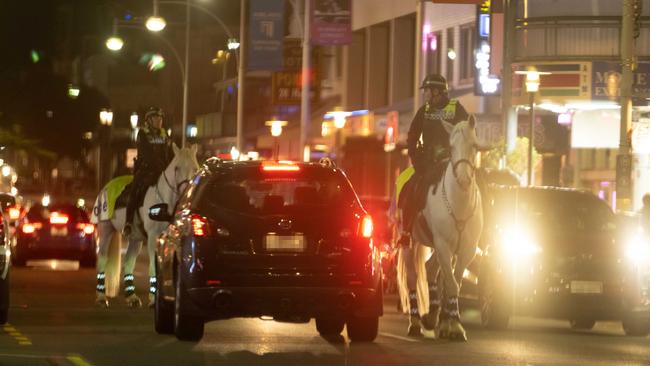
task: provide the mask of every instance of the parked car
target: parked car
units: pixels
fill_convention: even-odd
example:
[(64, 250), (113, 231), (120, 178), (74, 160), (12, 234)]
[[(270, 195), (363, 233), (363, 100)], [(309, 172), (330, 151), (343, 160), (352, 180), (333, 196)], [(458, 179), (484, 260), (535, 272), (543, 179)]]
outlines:
[[(606, 203), (591, 193), (570, 189), (535, 187), (491, 187), (491, 199), (488, 204), (483, 245), (473, 267), (478, 269), (477, 286), (463, 286), (464, 297), (479, 299), (482, 323), (490, 328), (506, 328), (511, 315), (526, 315), (567, 319), (573, 329), (591, 329), (597, 320), (621, 320), (627, 335), (646, 336), (650, 330), (650, 278), (648, 271), (648, 241), (632, 243), (626, 239), (619, 221)], [(645, 258), (630, 252), (636, 248), (637, 253), (645, 253)]]
[[(157, 250), (157, 293), (155, 307), (155, 330), (160, 333), (174, 333), (181, 340), (197, 340), (202, 338), (206, 321), (236, 317), (272, 317), (277, 321), (308, 322), (315, 317), (317, 331), (324, 336), (339, 335), (346, 324), (348, 337), (353, 341), (373, 341), (377, 335), (379, 318), (382, 314), (381, 268), (377, 249), (372, 240), (372, 220), (361, 205), (357, 196), (345, 175), (330, 163), (226, 162), (211, 159), (193, 180), (175, 209), (171, 224), (159, 239)], [(164, 204), (151, 207), (150, 216), (153, 220), (166, 221), (171, 219)]]
[(9, 228), (8, 210), (15, 205), (15, 199), (12, 195), (5, 193), (0, 193), (0, 208), (2, 212), (0, 215), (0, 324), (5, 324), (8, 319), (8, 315), (10, 299), (10, 281), (11, 259), (11, 236)]
[(46, 206), (38, 204), (31, 207), (20, 221), (16, 235), (16, 243), (13, 260), (16, 265), (24, 265), (29, 259), (44, 259), (48, 258), (67, 259), (78, 259), (81, 266), (88, 267), (94, 266), (96, 261), (96, 247), (94, 235), (95, 226), (90, 222), (87, 212), (74, 204), (60, 203)]

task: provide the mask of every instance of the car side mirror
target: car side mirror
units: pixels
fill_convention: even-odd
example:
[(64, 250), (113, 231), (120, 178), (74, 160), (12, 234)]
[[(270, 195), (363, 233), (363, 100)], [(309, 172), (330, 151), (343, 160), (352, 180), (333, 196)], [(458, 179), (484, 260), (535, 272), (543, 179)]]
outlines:
[(164, 203), (160, 203), (154, 205), (149, 208), (149, 218), (154, 221), (165, 222), (170, 222), (173, 216), (168, 213), (168, 204)]

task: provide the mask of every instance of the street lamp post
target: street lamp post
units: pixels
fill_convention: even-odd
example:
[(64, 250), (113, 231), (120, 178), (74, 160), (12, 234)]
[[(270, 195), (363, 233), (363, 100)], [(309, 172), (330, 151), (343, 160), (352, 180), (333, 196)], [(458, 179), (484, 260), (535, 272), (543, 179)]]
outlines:
[(529, 113), (530, 120), (528, 152), (527, 177), (527, 182), (528, 186), (533, 186), (533, 157), (534, 135), (535, 111), (534, 112), (535, 93), (538, 92), (540, 83), (540, 75), (551, 74), (547, 72), (540, 72), (534, 69), (531, 69), (527, 71), (518, 71), (515, 73), (526, 75), (525, 86), (526, 84), (526, 90), (529, 95)]
[(271, 120), (265, 122), (266, 126), (270, 126), (271, 134), (274, 138), (274, 160), (279, 160), (279, 137), (282, 133), (282, 128), (288, 124), (288, 121), (277, 120), (275, 117)]
[(342, 134), (341, 130), (345, 127), (346, 118), (353, 114), (351, 112), (345, 111), (339, 108), (335, 110), (326, 113), (325, 117), (333, 118), (334, 122), (334, 126), (336, 130), (335, 135), (335, 141), (334, 148), (335, 158), (338, 164), (341, 162), (340, 157), (340, 151), (342, 143)]
[(108, 171), (110, 171), (109, 162), (111, 161), (107, 159), (111, 157), (110, 150), (111, 129), (113, 118), (113, 112), (109, 109), (101, 109), (99, 113), (100, 125), (99, 135), (100, 139), (97, 173), (98, 171), (98, 187), (101, 187), (108, 179)]

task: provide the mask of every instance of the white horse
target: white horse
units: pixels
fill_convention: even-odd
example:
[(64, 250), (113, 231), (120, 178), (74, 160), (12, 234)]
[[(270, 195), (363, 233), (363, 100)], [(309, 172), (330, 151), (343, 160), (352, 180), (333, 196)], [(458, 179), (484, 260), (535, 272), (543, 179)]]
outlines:
[[(410, 314), (409, 335), (435, 338), (438, 326), (439, 337), (466, 341), (466, 333), (460, 321), (458, 302), (459, 291), (464, 271), (474, 258), (483, 224), (481, 196), (475, 179), (475, 156), (479, 148), (475, 128), (475, 119), (471, 115), (469, 120), (460, 122), (455, 126), (443, 120), (444, 127), (450, 136), (451, 154), (441, 181), (434, 193), (431, 186), (427, 195), (425, 208), (420, 212), (413, 226), (411, 248), (400, 248), (398, 263), (398, 279), (402, 309)], [(443, 281), (443, 294), (439, 293), (437, 285), (440, 274)], [(439, 325), (438, 320), (441, 308), (443, 312)], [(423, 226), (422, 217), (430, 233)]]
[[(149, 307), (153, 304), (156, 288), (155, 265), (155, 257), (156, 241), (159, 235), (167, 227), (167, 223), (154, 221), (149, 218), (148, 211), (151, 206), (160, 203), (166, 203), (172, 211), (182, 191), (199, 167), (196, 157), (197, 146), (193, 145), (189, 148), (179, 148), (173, 143), (174, 157), (165, 170), (161, 173), (156, 184), (148, 188), (142, 205), (137, 212), (142, 222), (143, 232), (139, 225), (135, 225), (129, 241), (124, 259), (123, 270), (124, 288), (127, 304), (132, 307), (141, 307), (142, 303), (139, 297), (135, 294), (134, 275), (135, 262), (141, 248), (143, 240), (147, 240), (147, 245), (149, 260)], [(97, 225), (98, 244), (97, 271), (96, 305), (108, 307), (108, 297), (117, 297), (120, 282), (122, 230), (125, 224), (126, 214), (126, 207), (115, 208), (113, 217), (108, 220), (99, 221)], [(100, 198), (95, 202), (102, 202)]]

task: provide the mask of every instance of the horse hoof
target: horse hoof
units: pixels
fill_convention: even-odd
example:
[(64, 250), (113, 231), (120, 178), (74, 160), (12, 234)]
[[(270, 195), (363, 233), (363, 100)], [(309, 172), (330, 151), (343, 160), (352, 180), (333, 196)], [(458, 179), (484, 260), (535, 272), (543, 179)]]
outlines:
[(423, 335), (422, 332), (421, 327), (417, 325), (409, 325), (408, 332), (409, 333), (407, 333), (409, 337), (420, 337)]
[(422, 328), (421, 331), (422, 336), (427, 339), (436, 339), (436, 333), (434, 329), (430, 329)]
[(138, 296), (134, 294), (130, 294), (126, 299), (126, 305), (132, 308), (138, 308), (142, 307), (142, 302)]
[(450, 341), (461, 342), (467, 342), (467, 338), (465, 333), (449, 333), (449, 339)]
[(107, 308), (109, 307), (109, 303), (107, 299), (103, 299), (103, 300), (98, 299), (96, 300), (95, 301), (95, 306), (99, 307), (100, 308)]
[(421, 320), (423, 328), (432, 330), (436, 328), (437, 324), (438, 323), (435, 315), (430, 313), (428, 313), (423, 316)]

